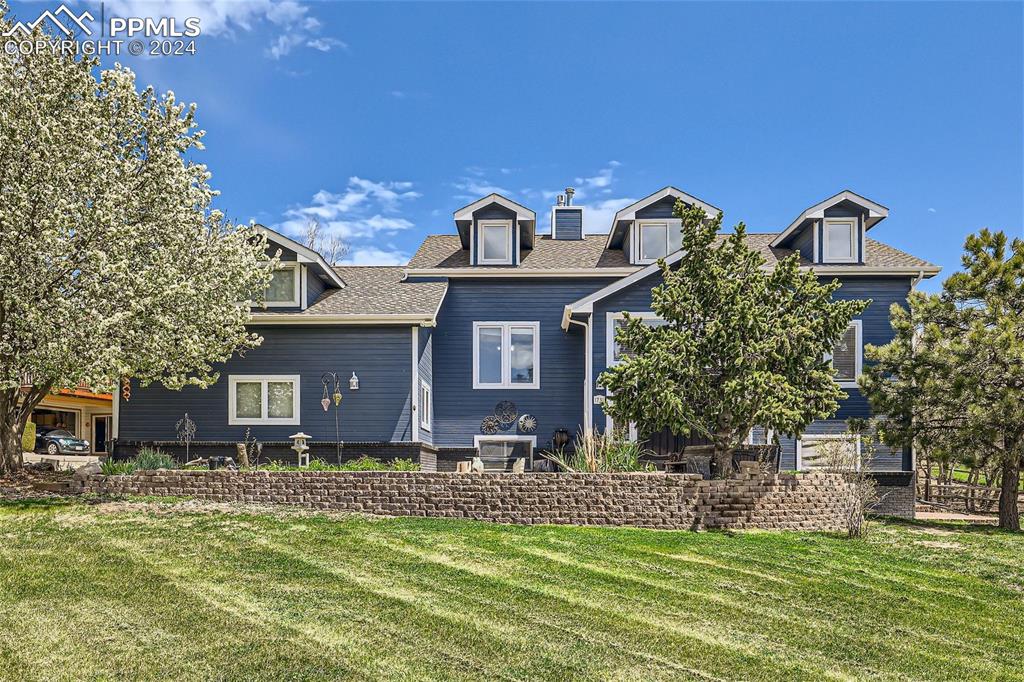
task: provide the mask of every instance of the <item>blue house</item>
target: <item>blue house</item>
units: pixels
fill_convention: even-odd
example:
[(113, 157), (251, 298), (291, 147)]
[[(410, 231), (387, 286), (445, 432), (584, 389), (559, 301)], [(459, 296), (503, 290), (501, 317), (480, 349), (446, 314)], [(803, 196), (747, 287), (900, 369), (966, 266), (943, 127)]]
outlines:
[[(550, 447), (556, 432), (573, 434), (580, 428), (610, 429), (614, 426), (601, 408), (607, 392), (596, 381), (603, 370), (620, 359), (613, 335), (624, 311), (658, 322), (650, 308), (651, 288), (659, 283), (657, 259), (679, 260), (680, 225), (672, 210), (677, 199), (716, 215), (720, 209), (673, 187), (666, 187), (617, 212), (606, 234), (584, 234), (584, 206), (573, 205), (571, 189), (550, 212), (551, 234), (538, 234), (536, 212), (495, 193), (454, 211), (454, 231), (427, 236), (406, 267), (331, 267), (320, 255), (282, 235), (266, 230), (270, 240), (283, 254), (263, 308), (254, 311), (251, 327), (263, 337), (263, 344), (223, 364), (219, 383), (206, 390), (131, 386), (130, 397), (117, 396), (113, 428), (117, 454), (126, 455), (147, 444), (178, 452), (175, 424), (187, 411), (198, 426), (192, 453), (233, 454), (248, 430), (268, 458), (292, 457), (290, 436), (301, 431), (311, 436), (312, 456), (333, 460), (341, 439), (343, 457), (414, 458), (427, 470), (454, 470), (459, 462), (479, 456), (489, 462), (519, 461), (529, 470), (536, 450)], [(749, 242), (770, 264), (798, 251), (802, 265), (828, 280), (838, 276), (843, 285), (836, 296), (873, 299), (871, 305), (849, 328), (832, 355), (838, 380), (848, 394), (835, 418), (816, 422), (798, 437), (753, 430), (752, 444), (779, 438), (782, 469), (813, 469), (821, 441), (835, 437), (858, 447), (845, 433), (845, 419), (870, 413), (854, 382), (862, 367), (864, 344), (883, 344), (892, 338), (887, 309), (940, 268), (871, 238), (868, 233), (888, 216), (886, 207), (845, 190), (801, 212), (793, 222), (778, 232), (749, 234)], [(872, 465), (879, 472), (909, 472), (914, 469), (911, 452), (884, 451)], [(340, 409), (329, 403), (337, 387), (342, 395)]]

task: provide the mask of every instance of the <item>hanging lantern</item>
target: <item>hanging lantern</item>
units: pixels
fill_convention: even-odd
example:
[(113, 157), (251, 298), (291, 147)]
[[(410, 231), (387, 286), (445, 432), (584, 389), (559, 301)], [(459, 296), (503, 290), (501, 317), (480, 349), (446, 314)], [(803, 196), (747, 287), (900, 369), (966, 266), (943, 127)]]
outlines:
[(349, 387), (351, 391), (359, 390), (359, 379), (354, 371), (353, 371), (352, 375), (349, 381)]
[(333, 395), (334, 402), (336, 406), (340, 406), (343, 397), (340, 391), (336, 389)]
[(327, 381), (323, 379), (323, 396), (320, 402), (324, 411), (327, 412), (331, 403), (331, 401), (328, 396)]

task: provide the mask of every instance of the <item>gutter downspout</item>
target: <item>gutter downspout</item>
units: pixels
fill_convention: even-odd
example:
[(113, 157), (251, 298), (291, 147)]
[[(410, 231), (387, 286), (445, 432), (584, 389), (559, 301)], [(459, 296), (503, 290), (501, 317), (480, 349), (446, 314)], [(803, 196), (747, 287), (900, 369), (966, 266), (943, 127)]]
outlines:
[(568, 324), (575, 324), (584, 328), (585, 340), (585, 356), (584, 360), (585, 368), (584, 388), (583, 411), (583, 417), (585, 433), (591, 433), (593, 417), (591, 404), (592, 384), (592, 342), (591, 323), (593, 316), (591, 314), (591, 320), (587, 322), (583, 322), (567, 318)]

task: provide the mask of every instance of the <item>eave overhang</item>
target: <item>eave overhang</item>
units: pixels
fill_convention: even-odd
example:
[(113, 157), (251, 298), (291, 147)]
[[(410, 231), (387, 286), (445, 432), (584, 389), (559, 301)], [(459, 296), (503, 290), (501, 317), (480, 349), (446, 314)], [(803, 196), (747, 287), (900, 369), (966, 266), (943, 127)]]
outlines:
[(865, 216), (865, 231), (870, 229), (879, 222), (888, 216), (888, 208), (848, 190), (843, 191), (805, 210), (783, 231), (770, 243), (770, 247), (778, 247), (784, 245), (787, 240), (801, 229), (809, 221), (825, 218), (825, 211), (843, 202), (849, 202), (863, 209)]
[(462, 246), (465, 250), (470, 247), (470, 229), (472, 225), (474, 213), (493, 204), (500, 206), (514, 213), (516, 222), (519, 226), (520, 242), (520, 248), (533, 249), (536, 225), (536, 213), (530, 209), (497, 193), (492, 193), (455, 211), (454, 218)]

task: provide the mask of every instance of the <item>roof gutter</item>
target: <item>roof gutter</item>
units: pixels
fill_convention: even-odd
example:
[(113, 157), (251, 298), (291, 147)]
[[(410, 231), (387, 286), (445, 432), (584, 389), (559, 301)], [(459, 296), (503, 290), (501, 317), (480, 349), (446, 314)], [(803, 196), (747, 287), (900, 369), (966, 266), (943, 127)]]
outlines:
[(638, 267), (618, 268), (552, 269), (545, 269), (499, 268), (440, 268), (406, 269), (406, 277), (486, 278), (524, 278), (609, 277), (616, 278), (629, 275), (638, 271)]
[(436, 315), (412, 314), (399, 314), (369, 315), (365, 314), (335, 315), (277, 314), (270, 315), (254, 314), (247, 324), (270, 325), (418, 325), (433, 325), (436, 321)]

